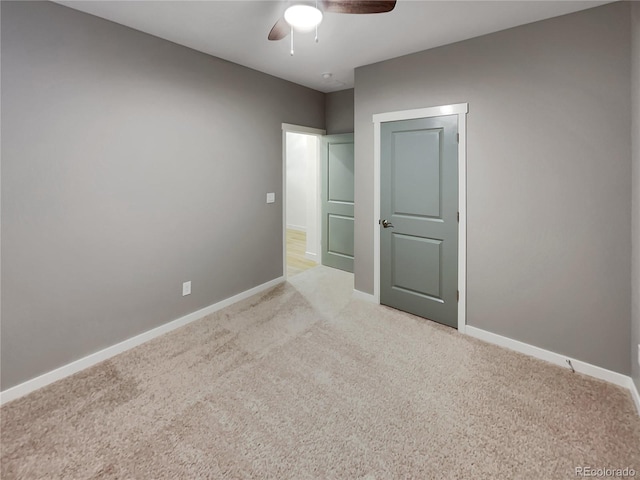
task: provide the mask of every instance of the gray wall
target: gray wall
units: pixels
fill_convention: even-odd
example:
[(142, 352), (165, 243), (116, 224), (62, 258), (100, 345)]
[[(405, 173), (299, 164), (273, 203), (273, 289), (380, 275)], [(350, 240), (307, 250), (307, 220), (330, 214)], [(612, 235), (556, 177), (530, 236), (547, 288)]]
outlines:
[(467, 320), (468, 324), (629, 375), (631, 215), (630, 86), (630, 28), (628, 3), (617, 3), (524, 26), (356, 69), (355, 76), (355, 219), (355, 288), (373, 293), (373, 135), (372, 114), (462, 102), (468, 102), (468, 235)]
[(341, 91), (326, 93), (326, 105), (325, 109), (326, 125), (327, 134), (331, 134), (354, 133), (354, 89), (347, 89)]
[[(2, 188), (2, 333), (1, 338), (2, 390), (86, 355), (282, 275), (281, 211), (282, 173), (281, 122), (324, 128), (324, 94), (293, 84), (52, 3), (2, 2)], [(182, 281), (192, 280), (193, 295), (181, 297)], [(267, 206), (264, 195), (275, 190), (278, 202)]]
[(632, 25), (632, 142), (633, 184), (632, 238), (633, 246), (632, 269), (632, 316), (631, 355), (632, 375), (639, 392), (640, 390), (640, 366), (638, 362), (638, 350), (640, 343), (640, 2), (633, 2), (631, 19)]

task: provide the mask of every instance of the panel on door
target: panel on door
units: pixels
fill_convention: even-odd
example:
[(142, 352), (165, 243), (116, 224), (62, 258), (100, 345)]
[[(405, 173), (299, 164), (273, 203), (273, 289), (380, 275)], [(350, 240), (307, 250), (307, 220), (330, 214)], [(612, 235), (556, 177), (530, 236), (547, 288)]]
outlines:
[(457, 115), (381, 123), (380, 203), (381, 213), (380, 238), (380, 303), (415, 314), (452, 327), (457, 327), (458, 243), (458, 186)]
[(353, 134), (344, 134), (340, 135), (331, 135), (323, 137), (322, 146), (321, 178), (322, 185), (322, 264), (331, 267), (353, 272), (354, 238), (354, 145)]

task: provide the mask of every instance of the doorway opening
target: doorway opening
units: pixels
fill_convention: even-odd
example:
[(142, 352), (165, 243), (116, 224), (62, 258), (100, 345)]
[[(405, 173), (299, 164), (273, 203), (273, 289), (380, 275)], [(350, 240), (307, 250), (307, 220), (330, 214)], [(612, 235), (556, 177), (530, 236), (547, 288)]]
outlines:
[(325, 132), (322, 130), (293, 125), (283, 124), (283, 271), (286, 277), (291, 277), (316, 266), (321, 263), (320, 236), (320, 139)]

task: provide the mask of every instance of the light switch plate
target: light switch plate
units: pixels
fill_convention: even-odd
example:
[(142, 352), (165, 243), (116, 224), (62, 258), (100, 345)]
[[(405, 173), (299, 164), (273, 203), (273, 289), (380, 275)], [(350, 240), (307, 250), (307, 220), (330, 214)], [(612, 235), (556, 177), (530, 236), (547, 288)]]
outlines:
[(184, 296), (192, 294), (191, 293), (191, 281), (188, 281), (183, 283), (182, 295)]
[(271, 192), (272, 193), (267, 193), (266, 198), (266, 202), (269, 203), (275, 203), (275, 193)]

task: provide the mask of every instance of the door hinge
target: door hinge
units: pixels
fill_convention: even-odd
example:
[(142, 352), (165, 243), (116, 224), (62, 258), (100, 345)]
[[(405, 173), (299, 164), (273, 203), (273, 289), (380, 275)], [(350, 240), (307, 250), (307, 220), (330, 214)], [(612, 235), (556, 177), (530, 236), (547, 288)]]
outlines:
[(456, 134), (457, 139), (457, 143), (459, 143), (460, 138), (459, 134), (460, 133)]
[(459, 296), (460, 298), (459, 291), (459, 290), (457, 290), (457, 300), (459, 303)]
[(457, 221), (459, 224), (460, 216), (459, 212), (457, 212), (457, 213)]

